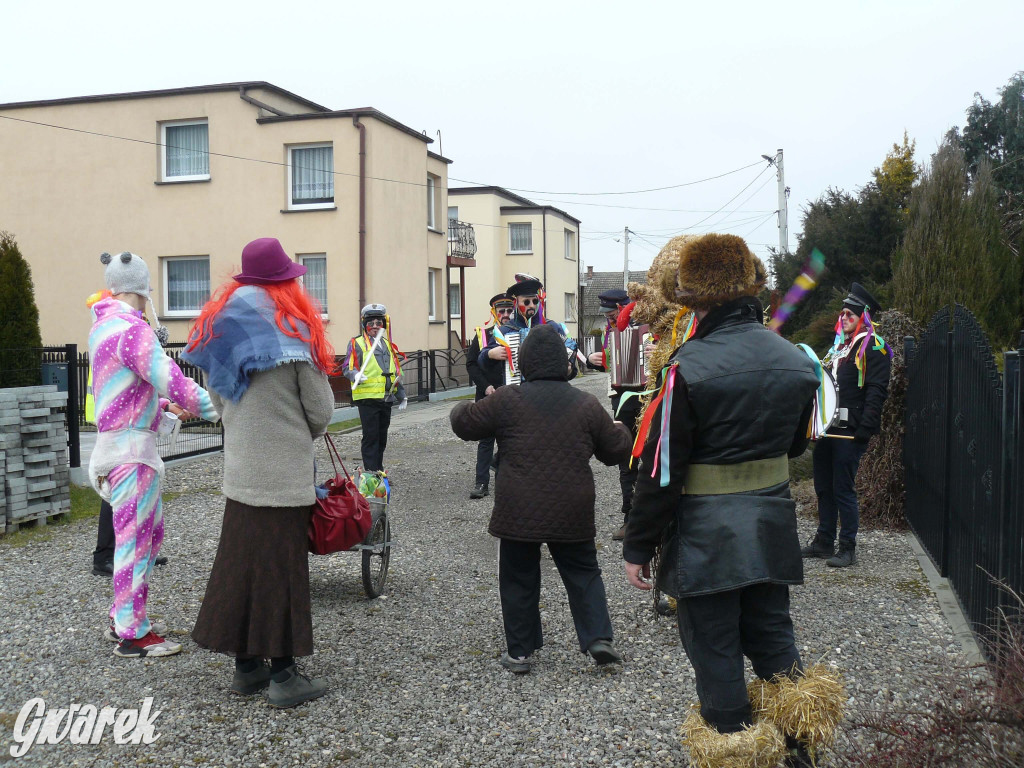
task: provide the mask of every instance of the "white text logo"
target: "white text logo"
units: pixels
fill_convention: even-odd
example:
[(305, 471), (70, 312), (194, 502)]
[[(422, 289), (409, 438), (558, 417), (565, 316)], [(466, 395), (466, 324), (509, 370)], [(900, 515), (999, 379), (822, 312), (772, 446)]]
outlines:
[(154, 723), (161, 711), (152, 712), (153, 697), (144, 698), (142, 708), (118, 708), (107, 706), (99, 710), (93, 705), (72, 704), (67, 708), (47, 709), (43, 698), (29, 699), (23, 706), (15, 723), (13, 734), (14, 745), (10, 747), (11, 757), (21, 757), (35, 744), (56, 744), (67, 738), (71, 744), (98, 744), (103, 737), (106, 727), (110, 725), (115, 744), (151, 744), (161, 735), (154, 732)]

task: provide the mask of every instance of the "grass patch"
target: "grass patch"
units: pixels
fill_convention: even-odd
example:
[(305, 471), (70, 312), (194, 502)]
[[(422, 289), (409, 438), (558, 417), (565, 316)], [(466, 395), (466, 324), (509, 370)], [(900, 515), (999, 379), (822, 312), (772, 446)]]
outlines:
[(328, 432), (335, 433), (350, 429), (360, 425), (360, 419), (356, 418), (332, 424), (328, 426)]
[(22, 547), (34, 541), (46, 541), (52, 538), (53, 528), (72, 524), (84, 520), (97, 517), (99, 513), (100, 499), (97, 493), (90, 487), (81, 487), (70, 484), (70, 513), (60, 516), (48, 517), (46, 526), (28, 525), (13, 533), (6, 535), (0, 534), (0, 545), (6, 545), (12, 547)]

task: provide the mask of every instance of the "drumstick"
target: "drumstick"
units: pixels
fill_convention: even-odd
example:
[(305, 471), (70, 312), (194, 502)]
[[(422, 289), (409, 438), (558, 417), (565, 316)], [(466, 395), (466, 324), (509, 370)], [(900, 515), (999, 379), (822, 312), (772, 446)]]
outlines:
[(855, 436), (841, 435), (826, 433), (820, 436), (824, 437), (836, 439), (840, 439), (855, 440)]

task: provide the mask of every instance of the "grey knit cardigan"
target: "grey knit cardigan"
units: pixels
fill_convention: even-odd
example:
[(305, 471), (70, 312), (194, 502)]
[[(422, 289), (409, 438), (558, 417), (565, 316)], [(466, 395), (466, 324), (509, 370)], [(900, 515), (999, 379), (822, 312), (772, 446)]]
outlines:
[(224, 466), (223, 495), (252, 507), (292, 507), (312, 505), (315, 499), (313, 440), (325, 432), (333, 413), (334, 397), (327, 376), (309, 363), (296, 362), (251, 375), (249, 388), (237, 403), (224, 400), (211, 390), (210, 395), (224, 426)]

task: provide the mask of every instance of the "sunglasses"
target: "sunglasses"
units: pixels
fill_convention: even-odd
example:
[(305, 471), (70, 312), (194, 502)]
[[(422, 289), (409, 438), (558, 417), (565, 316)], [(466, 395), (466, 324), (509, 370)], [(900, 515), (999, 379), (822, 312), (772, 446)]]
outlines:
[(495, 310), (499, 314), (511, 314), (514, 312), (514, 308), (510, 307), (499, 307)]
[(855, 319), (859, 316), (848, 309), (844, 309), (840, 312), (840, 316), (844, 318)]
[(522, 299), (519, 301), (524, 305), (539, 305), (540, 299), (536, 297), (532, 298), (528, 298)]

